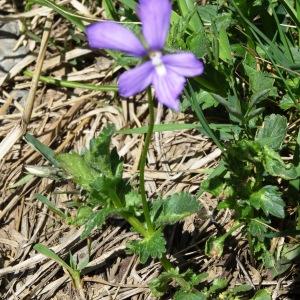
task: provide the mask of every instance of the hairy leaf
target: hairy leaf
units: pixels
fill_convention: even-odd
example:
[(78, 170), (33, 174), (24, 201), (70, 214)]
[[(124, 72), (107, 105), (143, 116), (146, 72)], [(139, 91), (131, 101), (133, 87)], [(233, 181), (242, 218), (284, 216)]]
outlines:
[(73, 180), (79, 185), (86, 190), (91, 190), (90, 186), (99, 175), (98, 174), (95, 170), (89, 167), (89, 166), (82, 156), (81, 156), (77, 153), (74, 152), (70, 153), (60, 154), (56, 157), (59, 162), (61, 167), (70, 175), (71, 175)]
[(289, 180), (297, 178), (297, 172), (295, 167), (291, 164), (285, 164), (280, 155), (273, 150), (267, 146), (266, 145), (263, 149), (263, 164), (265, 169), (270, 175), (283, 178), (284, 179)]
[(113, 161), (119, 162), (116, 157), (111, 158), (110, 148), (111, 138), (115, 131), (115, 125), (109, 124), (100, 134), (96, 139), (91, 139), (90, 146), (89, 150), (84, 153), (84, 159), (90, 167), (91, 167), (101, 174), (108, 176), (113, 176), (112, 171)]
[(161, 258), (162, 256), (166, 251), (166, 241), (161, 231), (156, 231), (150, 236), (138, 241), (133, 241), (127, 245), (130, 252), (136, 253), (140, 258), (141, 263), (145, 263), (150, 257), (155, 258)]
[(81, 239), (83, 239), (89, 236), (93, 229), (97, 227), (98, 228), (100, 229), (103, 225), (107, 217), (108, 217), (112, 214), (117, 212), (117, 209), (111, 208), (104, 208), (99, 211), (93, 213), (89, 218), (85, 225), (85, 227), (83, 232), (81, 235)]
[(267, 185), (262, 188), (258, 191), (254, 193), (250, 196), (250, 201), (251, 205), (257, 209), (262, 209), (267, 216), (270, 214), (276, 217), (280, 218), (284, 218), (285, 215), (284, 210), (285, 204), (281, 197), (281, 193), (276, 186)]
[(267, 233), (267, 226), (265, 225), (265, 221), (259, 218), (256, 218), (251, 220), (247, 228), (248, 232), (253, 236), (257, 237), (260, 241), (264, 241), (263, 240), (265, 236), (266, 231)]
[(154, 220), (155, 224), (159, 226), (169, 224), (174, 224), (179, 221), (190, 215), (199, 211), (200, 205), (196, 199), (190, 194), (182, 192), (180, 193), (174, 194), (165, 199), (155, 201), (152, 208), (152, 216)]
[(265, 116), (264, 122), (262, 126), (257, 132), (256, 137), (256, 141), (257, 141), (263, 146), (268, 146), (274, 150), (278, 150), (281, 146), (284, 140), (287, 130), (287, 120), (285, 116), (274, 114), (272, 114), (266, 117)]

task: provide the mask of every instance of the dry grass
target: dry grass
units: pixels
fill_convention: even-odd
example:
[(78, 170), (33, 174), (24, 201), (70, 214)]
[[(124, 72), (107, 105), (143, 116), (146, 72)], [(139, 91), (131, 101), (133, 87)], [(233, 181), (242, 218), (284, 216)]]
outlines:
[[(52, 41), (60, 45), (64, 39), (70, 44), (68, 24), (58, 17), (53, 18), (49, 9), (45, 8), (35, 9), (23, 15), (35, 36), (42, 38), (40, 43), (22, 34), (16, 42), (16, 47), (24, 45), (30, 49), (30, 53), (15, 65), (8, 75), (0, 79), (0, 142), (1, 191), (0, 204), (0, 277), (2, 299), (74, 299), (77, 295), (67, 274), (54, 262), (35, 252), (31, 247), (38, 242), (47, 245), (66, 260), (70, 251), (81, 260), (88, 254), (88, 242), (80, 239), (81, 229), (64, 224), (43, 205), (34, 198), (36, 193), (46, 194), (60, 209), (66, 209), (70, 199), (80, 201), (80, 196), (71, 183), (33, 177), (22, 182), (26, 175), (24, 165), (46, 165), (44, 158), (22, 140), (24, 133), (29, 132), (57, 152), (73, 150), (79, 151), (88, 145), (90, 140), (108, 123), (115, 123), (117, 128), (136, 127), (146, 123), (147, 106), (142, 95), (131, 101), (122, 101), (113, 93), (94, 92), (78, 89), (66, 89), (40, 84), (37, 80), (41, 73), (58, 77), (66, 77), (70, 80), (108, 83), (115, 78), (118, 69), (107, 57), (99, 55), (97, 62), (89, 49), (75, 46), (62, 55)], [(168, 248), (172, 259), (183, 268), (191, 267), (198, 271), (208, 271), (210, 279), (222, 276), (232, 279), (230, 284), (248, 283), (256, 287), (274, 286), (274, 292), (278, 294), (281, 288), (291, 285), (291, 280), (268, 281), (268, 275), (256, 270), (247, 250), (247, 243), (241, 239), (219, 260), (207, 258), (204, 254), (204, 241), (217, 231), (213, 219), (226, 229), (231, 223), (229, 211), (215, 216), (216, 201), (206, 196), (199, 199), (204, 207), (201, 215), (189, 217), (184, 224), (168, 229)], [(152, 299), (146, 283), (160, 273), (160, 264), (153, 262), (146, 266), (140, 265), (137, 256), (128, 256), (125, 251), (125, 242), (136, 237), (121, 220), (112, 219), (103, 230), (94, 232), (91, 238), (91, 261), (83, 271), (84, 293), (87, 299)], [(196, 192), (205, 173), (205, 169), (213, 166), (221, 153), (205, 138), (194, 131), (156, 133), (148, 156), (149, 163), (146, 169), (147, 190), (150, 198), (156, 195), (166, 195), (181, 191)], [(143, 141), (141, 135), (117, 135), (112, 142), (126, 162), (125, 176), (135, 184), (139, 157)], [(177, 114), (157, 106), (157, 122), (178, 122), (193, 118), (187, 115)], [(13, 18), (19, 16), (11, 1), (0, 0), (0, 7)], [(24, 77), (21, 72), (27, 67), (34, 72), (33, 78)], [(20, 90), (26, 96), (20, 101)]]

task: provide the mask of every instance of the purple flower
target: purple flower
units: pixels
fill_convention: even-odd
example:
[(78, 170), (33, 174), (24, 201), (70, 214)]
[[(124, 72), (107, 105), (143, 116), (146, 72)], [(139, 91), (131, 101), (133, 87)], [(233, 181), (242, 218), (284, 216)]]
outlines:
[(196, 58), (192, 53), (185, 52), (174, 54), (163, 54), (163, 49), (168, 32), (170, 23), (171, 9), (171, 4), (169, 0), (140, 0), (137, 8), (137, 12), (142, 24), (142, 32), (148, 47), (144, 47), (138, 38), (128, 29), (116, 23), (108, 21), (95, 23), (86, 28), (86, 32), (89, 44), (92, 48), (116, 50), (124, 52), (130, 55), (143, 58), (147, 56), (148, 60), (134, 68), (123, 73), (119, 78), (118, 83), (120, 95), (124, 97), (130, 97), (142, 91), (152, 84), (154, 87), (156, 96), (159, 102), (177, 111), (179, 110), (179, 102), (178, 98), (184, 87), (185, 81), (185, 77), (191, 77), (199, 75), (203, 73), (204, 67), (203, 63)]

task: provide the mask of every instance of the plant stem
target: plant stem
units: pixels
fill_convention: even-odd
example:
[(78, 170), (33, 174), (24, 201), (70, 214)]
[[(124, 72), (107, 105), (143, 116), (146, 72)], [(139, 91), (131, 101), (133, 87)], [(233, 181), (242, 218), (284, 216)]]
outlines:
[(149, 146), (153, 132), (154, 124), (154, 105), (151, 90), (149, 87), (147, 94), (149, 110), (149, 120), (148, 131), (146, 135), (144, 146), (141, 156), (140, 160), (139, 165), (140, 186), (139, 186), (142, 199), (143, 209), (144, 214), (147, 226), (149, 231), (153, 233), (153, 227), (150, 216), (146, 193), (145, 188), (145, 165), (146, 163)]
[(173, 268), (174, 268), (173, 264), (169, 261), (165, 255), (163, 255), (163, 256), (160, 260), (161, 263), (165, 270), (168, 271)]
[[(84, 83), (59, 79), (49, 76), (39, 76), (39, 81), (43, 82), (47, 84), (55, 85), (60, 87), (73, 88), (79, 88), (96, 91), (104, 91), (102, 92), (109, 91), (117, 91), (118, 89), (116, 85), (99, 85)], [(27, 70), (23, 72), (25, 76), (32, 77), (33, 75), (32, 71)]]
[[(125, 212), (121, 212), (120, 214), (124, 217), (131, 226), (139, 233), (145, 237), (149, 236), (149, 234), (148, 232), (140, 221), (135, 217)], [(124, 207), (119, 197), (116, 192), (117, 191), (112, 190), (111, 192), (110, 190), (110, 198), (112, 199), (113, 203), (116, 208), (122, 208)]]

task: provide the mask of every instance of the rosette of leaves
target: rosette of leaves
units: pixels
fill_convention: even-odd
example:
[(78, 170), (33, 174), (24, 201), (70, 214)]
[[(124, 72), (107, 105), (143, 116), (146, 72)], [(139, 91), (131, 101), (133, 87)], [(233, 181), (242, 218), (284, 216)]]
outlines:
[(285, 163), (281, 157), (279, 152), (285, 137), (287, 128), (287, 123), (284, 117), (277, 115), (271, 115), (266, 117), (262, 127), (258, 129), (255, 140), (241, 140), (231, 145), (227, 150), (222, 161), (219, 165), (202, 184), (201, 189), (210, 193), (221, 200), (218, 206), (219, 209), (229, 208), (235, 211), (235, 219), (246, 225), (243, 230), (250, 234), (252, 243), (251, 248), (256, 256), (263, 260), (266, 265), (270, 266), (274, 263), (271, 255), (268, 251), (269, 244), (266, 238), (269, 232), (269, 225), (274, 217), (282, 219), (285, 217), (285, 210), (286, 202), (283, 196), (283, 192), (289, 185), (289, 183), (298, 178), (297, 169), (292, 163)]

